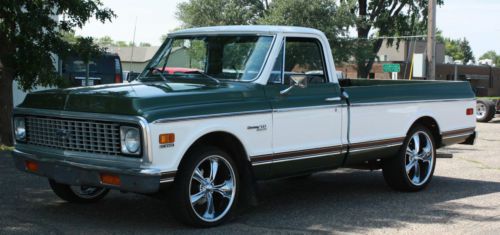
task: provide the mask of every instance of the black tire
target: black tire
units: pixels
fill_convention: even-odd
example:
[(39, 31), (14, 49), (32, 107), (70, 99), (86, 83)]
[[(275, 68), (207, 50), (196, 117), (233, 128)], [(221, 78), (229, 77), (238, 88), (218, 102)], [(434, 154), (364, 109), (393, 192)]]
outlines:
[(478, 101), (477, 99), (476, 114), (476, 120), (479, 122), (488, 122), (492, 120), (495, 116), (496, 112), (496, 107), (495, 103), (492, 100), (480, 99)]
[[(240, 187), (239, 173), (236, 165), (232, 158), (225, 152), (216, 147), (208, 146), (199, 146), (187, 154), (180, 166), (174, 182), (171, 194), (172, 199), (170, 205), (175, 217), (186, 225), (198, 227), (211, 227), (219, 225), (232, 217), (237, 206)], [(235, 187), (231, 190), (231, 199), (223, 197), (222, 194), (214, 189), (219, 185), (225, 184), (230, 180)], [(210, 167), (214, 158), (217, 159), (218, 164), (216, 176), (213, 180), (209, 180), (213, 168), (206, 169), (207, 160)], [(212, 204), (214, 209), (213, 218), (209, 221), (205, 216), (208, 212), (209, 208), (207, 192), (211, 192)], [(199, 172), (203, 179), (205, 183), (212, 181), (210, 188), (204, 185), (199, 181), (195, 180), (195, 169), (200, 169)], [(192, 197), (205, 191), (205, 194), (198, 201), (203, 201), (200, 203), (191, 203)], [(199, 211), (206, 211), (202, 216)], [(216, 211), (220, 209), (220, 214)], [(206, 178), (207, 172), (209, 176)]]
[[(95, 189), (96, 191), (87, 195), (79, 194), (74, 191), (69, 185), (58, 183), (53, 180), (49, 180), (50, 187), (57, 196), (66, 201), (72, 203), (78, 203), (82, 204), (89, 203), (93, 203), (98, 201), (105, 197), (109, 193), (109, 189), (107, 189), (96, 187), (86, 187), (89, 189)], [(85, 187), (84, 185), (79, 187)]]
[[(410, 192), (419, 191), (425, 188), (430, 182), (433, 176), (436, 163), (436, 154), (435, 141), (429, 129), (421, 125), (415, 125), (408, 133), (399, 152), (396, 157), (385, 159), (382, 163), (383, 176), (386, 182), (390, 187), (396, 190)], [(417, 154), (409, 149), (415, 149), (415, 140), (411, 140), (418, 132), (419, 144), (420, 153), (417, 149)], [(419, 182), (422, 176), (424, 176), (421, 183)], [(409, 166), (416, 161), (416, 165)], [(411, 169), (407, 172), (407, 165)], [(418, 158), (423, 158), (425, 155), (425, 161)], [(406, 153), (408, 149), (411, 153)], [(421, 173), (422, 169), (425, 173)]]

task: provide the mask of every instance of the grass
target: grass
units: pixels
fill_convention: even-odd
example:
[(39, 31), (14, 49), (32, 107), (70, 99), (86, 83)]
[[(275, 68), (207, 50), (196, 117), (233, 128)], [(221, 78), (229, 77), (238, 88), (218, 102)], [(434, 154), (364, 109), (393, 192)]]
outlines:
[(2, 145), (0, 145), (0, 151), (11, 151), (15, 148), (14, 147)]

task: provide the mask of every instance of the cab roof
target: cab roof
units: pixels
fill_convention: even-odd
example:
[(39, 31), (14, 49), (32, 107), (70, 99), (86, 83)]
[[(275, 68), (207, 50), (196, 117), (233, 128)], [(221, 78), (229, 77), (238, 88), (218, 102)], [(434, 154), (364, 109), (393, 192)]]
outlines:
[(239, 34), (244, 33), (267, 34), (290, 33), (302, 33), (309, 34), (324, 35), (321, 31), (312, 28), (292, 26), (285, 26), (263, 25), (235, 25), (233, 26), (219, 26), (203, 27), (186, 29), (177, 31), (169, 34), (169, 36), (183, 35), (196, 34), (212, 34), (237, 33)]

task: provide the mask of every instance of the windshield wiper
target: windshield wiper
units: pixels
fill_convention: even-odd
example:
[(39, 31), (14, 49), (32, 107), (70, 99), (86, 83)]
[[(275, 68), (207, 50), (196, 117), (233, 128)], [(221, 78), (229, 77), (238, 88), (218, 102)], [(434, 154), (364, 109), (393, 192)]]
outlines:
[(151, 74), (155, 74), (152, 72), (157, 71), (158, 73), (156, 74), (160, 75), (160, 76), (164, 81), (168, 82), (168, 80), (163, 74), (163, 72), (158, 69), (154, 67), (149, 67), (148, 69)]

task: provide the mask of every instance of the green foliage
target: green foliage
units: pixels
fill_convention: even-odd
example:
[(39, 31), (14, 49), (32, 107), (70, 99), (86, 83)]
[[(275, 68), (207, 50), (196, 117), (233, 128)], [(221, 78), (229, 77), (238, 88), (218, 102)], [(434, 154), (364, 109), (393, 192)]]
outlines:
[[(271, 1), (245, 0), (190, 0), (178, 5), (177, 18), (182, 21), (184, 27), (220, 25), (273, 24), (302, 26), (316, 28), (322, 30), (329, 38), (333, 53), (337, 62), (346, 61), (351, 58), (355, 59), (358, 65), (358, 72), (360, 76), (367, 76), (382, 44), (382, 40), (372, 38), (376, 36), (399, 36), (421, 34), (425, 34), (427, 22), (427, 12), (428, 0), (415, 1), (401, 0), (318, 0), (275, 0)], [(356, 31), (358, 40), (347, 40), (348, 32), (352, 29)], [(389, 40), (389, 43), (399, 43), (399, 40)], [(438, 0), (439, 5), (443, 4), (443, 0)]]
[(0, 143), (0, 151), (13, 151), (14, 149), (14, 148), (10, 146), (2, 145)]
[[(114, 41), (111, 37), (107, 36), (105, 36), (96, 40), (97, 45), (98, 45), (103, 48), (116, 47), (125, 47), (138, 46), (132, 42), (118, 41)], [(145, 42), (141, 42), (140, 41), (139, 46), (144, 47), (149, 47), (152, 45), (149, 43)]]
[[(353, 27), (357, 33), (358, 41), (353, 44), (354, 57), (357, 63), (358, 69), (358, 77), (367, 77), (378, 52), (383, 44), (383, 40), (371, 38), (375, 36), (379, 37), (388, 36), (400, 36), (420, 34), (424, 33), (427, 25), (427, 12), (428, 0), (415, 1), (401, 0), (340, 0), (340, 8), (349, 9), (344, 11), (350, 13), (350, 17), (354, 23), (353, 25), (348, 25), (348, 27)], [(389, 39), (387, 43), (391, 44), (395, 42), (398, 44), (400, 40), (393, 40)], [(442, 5), (444, 0), (438, 0), (436, 4)], [(370, 40), (363, 41), (365, 38)]]
[(183, 22), (183, 27), (213, 26), (216, 25), (243, 25), (254, 24), (263, 14), (265, 4), (259, 0), (190, 0), (190, 1), (178, 4), (177, 18)]
[(456, 39), (444, 38), (445, 48), (445, 54), (449, 56), (453, 57), (454, 60), (460, 60), (464, 62), (464, 63), (468, 63), (470, 61), (474, 62), (475, 60), (472, 50), (468, 41), (466, 38), (462, 39)]
[(492, 61), (497, 67), (500, 66), (500, 55), (495, 52), (496, 51), (490, 50), (483, 54), (479, 59), (481, 60), (488, 59), (492, 60)]
[[(79, 43), (72, 44), (64, 39), (65, 32), (69, 32), (76, 27), (81, 27), (93, 17), (99, 21), (104, 22), (114, 17), (114, 13), (109, 9), (102, 7), (102, 3), (98, 0), (89, 0), (85, 1), (71, 0), (2, 0), (0, 4), (0, 44), (2, 48), (0, 52), (0, 60), (8, 74), (1, 79), (16, 79), (23, 89), (27, 90), (36, 85), (41, 85), (45, 86), (57, 84), (60, 79), (54, 71), (53, 60), (55, 54), (63, 57), (72, 51), (79, 51), (78, 46), (85, 44)], [(55, 16), (61, 16), (59, 21)]]
[(325, 34), (330, 41), (331, 48), (335, 57), (336, 61), (347, 61), (350, 55), (346, 43), (347, 41), (338, 36), (347, 36), (348, 33), (344, 25), (348, 25), (350, 19), (346, 17), (346, 12), (340, 11), (337, 6), (334, 0), (319, 0), (315, 1), (303, 0), (274, 0), (271, 3), (265, 17), (258, 20), (258, 24), (299, 26), (315, 28), (320, 30), (325, 33)]
[(474, 62), (475, 62), (475, 57), (474, 57), (472, 49), (469, 42), (465, 37), (461, 42), (460, 45), (460, 47), (463, 53), (464, 57), (464, 63), (468, 63), (469, 61)]

